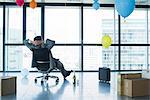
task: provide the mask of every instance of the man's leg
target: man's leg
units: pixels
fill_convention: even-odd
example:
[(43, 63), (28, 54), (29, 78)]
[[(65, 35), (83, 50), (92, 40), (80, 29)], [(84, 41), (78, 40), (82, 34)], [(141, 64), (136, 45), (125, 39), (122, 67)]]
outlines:
[(69, 71), (65, 70), (65, 69), (62, 63), (58, 60), (57, 59), (55, 67), (60, 70), (60, 71), (62, 74), (64, 78), (64, 79), (68, 76), (69, 76), (72, 71)]

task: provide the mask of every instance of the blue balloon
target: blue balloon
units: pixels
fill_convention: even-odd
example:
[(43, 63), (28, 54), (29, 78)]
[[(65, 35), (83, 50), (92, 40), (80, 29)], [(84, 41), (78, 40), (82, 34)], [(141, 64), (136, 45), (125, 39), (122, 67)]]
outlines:
[(98, 10), (100, 6), (101, 5), (97, 2), (94, 2), (92, 6), (93, 6), (94, 9)]
[(98, 0), (93, 0), (94, 2), (98, 2)]
[(115, 0), (115, 4), (117, 11), (119, 15), (125, 18), (129, 16), (133, 11), (135, 7), (135, 0)]

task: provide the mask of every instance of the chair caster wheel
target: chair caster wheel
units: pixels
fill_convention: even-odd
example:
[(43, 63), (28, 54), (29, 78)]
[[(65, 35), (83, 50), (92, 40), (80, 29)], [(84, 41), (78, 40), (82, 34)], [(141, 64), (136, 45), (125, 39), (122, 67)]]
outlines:
[(44, 81), (41, 81), (41, 85), (43, 85)]
[(37, 83), (37, 79), (33, 80), (36, 82), (34, 83)]
[(46, 80), (48, 80), (48, 77), (45, 77)]
[(58, 84), (59, 80), (60, 79), (56, 79), (56, 84)]

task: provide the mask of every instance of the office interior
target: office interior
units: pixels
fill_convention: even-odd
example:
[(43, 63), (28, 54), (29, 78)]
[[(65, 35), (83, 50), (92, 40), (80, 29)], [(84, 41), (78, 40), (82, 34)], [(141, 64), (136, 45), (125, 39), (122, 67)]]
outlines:
[[(118, 92), (118, 87), (121, 83), (118, 82), (120, 74), (140, 74), (142, 78), (150, 79), (150, 47), (150, 0), (135, 0), (135, 3), (133, 11), (125, 17), (119, 13), (116, 4), (117, 0), (46, 0), (34, 0), (38, 5), (34, 8), (30, 8), (30, 0), (25, 0), (23, 4), (20, 6), (14, 0), (1, 0), (0, 3), (0, 72), (1, 77), (9, 76), (16, 77), (16, 93), (0, 96), (1, 100), (101, 100), (105, 99), (110, 100), (150, 100), (149, 89), (147, 95), (135, 96), (120, 95)], [(25, 46), (23, 40), (28, 39), (33, 40), (35, 36), (42, 36), (45, 42), (47, 38), (55, 41), (55, 46), (51, 50), (53, 57), (59, 59), (63, 63), (65, 70), (73, 70), (73, 72), (64, 80), (62, 75), (59, 70), (55, 70), (49, 73), (51, 75), (59, 76), (59, 81), (56, 85), (55, 80), (50, 78), (42, 85), (39, 78), (36, 84), (34, 78), (42, 74), (36, 69), (31, 67), (32, 57), (33, 56), (32, 51)], [(110, 68), (110, 81), (103, 81), (99, 80), (99, 76), (100, 72), (99, 68), (104, 68), (102, 67)], [(103, 44), (103, 37), (109, 36), (112, 41), (107, 49)], [(130, 6), (123, 10), (122, 13), (127, 13)], [(92, 6), (96, 1), (99, 6)], [(1, 85), (1, 92), (3, 87), (1, 83)], [(126, 0), (130, 2), (134, 0)], [(150, 85), (148, 82), (148, 88)]]

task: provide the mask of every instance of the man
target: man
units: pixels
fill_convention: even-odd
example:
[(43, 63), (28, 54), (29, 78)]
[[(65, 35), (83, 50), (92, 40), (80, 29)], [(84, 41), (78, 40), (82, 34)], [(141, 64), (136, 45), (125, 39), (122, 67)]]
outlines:
[[(30, 39), (24, 40), (24, 44), (32, 51), (35, 49), (42, 48), (48, 48), (50, 52), (49, 56), (50, 54), (50, 58), (52, 58), (54, 63), (53, 62), (53, 67), (57, 69), (59, 69), (62, 74), (64, 78), (64, 79), (68, 76), (69, 76), (72, 71), (69, 71), (65, 70), (63, 64), (57, 59), (53, 58), (51, 51), (50, 51), (53, 46), (55, 45), (55, 41), (48, 39), (47, 39), (45, 44), (41, 36), (36, 36), (34, 39), (34, 41), (28, 40)], [(36, 65), (36, 64), (32, 58), (32, 67), (35, 67)]]

